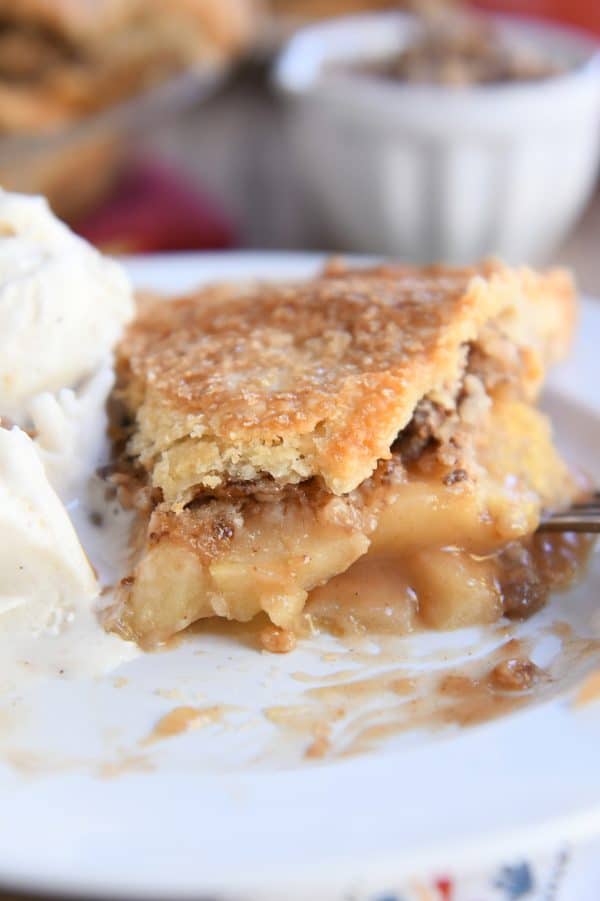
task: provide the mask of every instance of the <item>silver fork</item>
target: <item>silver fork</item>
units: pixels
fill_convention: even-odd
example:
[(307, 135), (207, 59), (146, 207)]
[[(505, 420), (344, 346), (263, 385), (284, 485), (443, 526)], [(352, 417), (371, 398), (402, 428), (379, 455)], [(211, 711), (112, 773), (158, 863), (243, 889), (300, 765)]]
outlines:
[(561, 532), (568, 531), (590, 533), (600, 533), (600, 490), (586, 500), (572, 505), (568, 510), (550, 514), (541, 521), (538, 531), (550, 531)]

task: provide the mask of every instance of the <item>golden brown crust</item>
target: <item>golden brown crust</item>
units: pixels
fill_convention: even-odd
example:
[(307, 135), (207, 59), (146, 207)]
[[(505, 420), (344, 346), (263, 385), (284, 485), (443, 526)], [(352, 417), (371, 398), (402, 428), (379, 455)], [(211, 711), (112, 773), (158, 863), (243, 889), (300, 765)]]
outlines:
[(279, 482), (298, 482), (317, 475), (336, 495), (351, 491), (373, 472), (379, 460), (390, 458), (390, 447), (424, 398), (455, 395), (467, 365), (467, 350), (481, 342), (520, 383), (523, 395), (533, 396), (541, 381), (545, 362), (556, 357), (566, 344), (573, 307), (573, 288), (565, 274), (536, 275), (528, 270), (512, 271), (495, 262), (473, 269), (388, 267), (364, 271), (329, 270), (324, 277), (302, 284), (214, 288), (167, 304), (159, 300), (146, 303), (118, 350), (119, 393), (137, 424), (129, 448), (173, 503), (189, 501), (189, 490), (199, 485), (212, 489), (226, 481), (251, 481), (266, 473)]
[(17, 0), (0, 0), (0, 18), (6, 22), (23, 24), (36, 29), (52, 31), (60, 35), (79, 39), (88, 33), (100, 30), (104, 32), (128, 19), (140, 5), (139, 0)]
[[(575, 285), (571, 274), (567, 269), (555, 268), (542, 273), (524, 267), (514, 271), (516, 294), (514, 298), (515, 309), (512, 323), (505, 320), (503, 326), (509, 339), (520, 345), (533, 343), (541, 354), (546, 365), (559, 361), (569, 352), (575, 328), (577, 310)], [(415, 267), (391, 263), (384, 263), (360, 270), (366, 276), (375, 276), (396, 281), (420, 273)], [(356, 271), (355, 267), (347, 265), (343, 257), (333, 257), (324, 269), (324, 277), (341, 278), (352, 278)], [(491, 258), (478, 267), (472, 267), (454, 271), (463, 273), (465, 277), (479, 273), (484, 276), (497, 272), (507, 275), (511, 272), (500, 262)], [(442, 277), (451, 270), (441, 265), (432, 265), (421, 271), (427, 272), (432, 278)]]
[(270, 0), (269, 5), (276, 15), (293, 16), (299, 18), (314, 18), (360, 12), (370, 9), (384, 9), (406, 5), (393, 0)]
[(50, 31), (64, 39), (78, 43), (87, 43), (109, 38), (111, 34), (137, 28), (140, 22), (154, 21), (163, 24), (169, 19), (187, 23), (188, 27), (201, 27), (220, 44), (227, 45), (238, 42), (239, 38), (246, 35), (258, 7), (256, 0), (170, 0), (167, 4), (160, 0), (17, 0), (0, 0), (0, 19), (13, 24), (21, 24), (34, 29)]
[(256, 0), (174, 0), (168, 4), (155, 0), (24, 0), (17, 3), (0, 0), (0, 22), (4, 25), (0, 39), (0, 128), (10, 132), (33, 131), (57, 125), (102, 108), (136, 93), (180, 71), (195, 66), (218, 66), (245, 47), (253, 35), (257, 20)]

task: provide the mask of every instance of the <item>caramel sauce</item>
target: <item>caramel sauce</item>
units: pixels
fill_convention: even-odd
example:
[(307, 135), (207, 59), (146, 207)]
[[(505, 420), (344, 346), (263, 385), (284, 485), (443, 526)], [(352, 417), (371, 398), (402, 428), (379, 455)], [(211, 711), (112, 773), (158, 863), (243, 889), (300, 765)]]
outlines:
[(572, 624), (562, 621), (557, 621), (552, 624), (549, 630), (550, 633), (562, 641), (567, 641), (573, 638), (574, 634)]
[(579, 688), (576, 694), (574, 702), (576, 707), (580, 707), (585, 706), (591, 703), (600, 701), (600, 670), (596, 670), (588, 675)]
[(432, 700), (425, 697), (409, 701), (408, 710), (392, 711), (370, 726), (367, 722), (357, 722), (354, 736), (339, 755), (345, 757), (366, 753), (373, 750), (381, 743), (409, 730), (434, 729), (446, 726), (472, 726), (513, 712), (525, 706), (528, 702), (527, 697), (512, 697), (492, 694), (485, 682), (464, 677), (460, 681), (460, 686), (454, 685), (450, 700), (446, 703), (439, 705), (439, 698), (444, 696), (447, 689), (440, 685), (437, 699)]
[(151, 760), (144, 755), (133, 755), (124, 756), (114, 761), (104, 762), (100, 764), (97, 770), (97, 775), (103, 779), (112, 779), (133, 773), (145, 773), (155, 771), (155, 766)]
[(153, 693), (157, 696), (162, 698), (166, 700), (176, 701), (180, 701), (184, 699), (184, 694), (181, 690), (177, 688), (170, 689), (162, 688), (158, 688), (160, 689), (155, 689)]
[[(300, 672), (296, 672), (292, 673), (292, 678), (299, 682), (308, 683), (317, 683), (322, 684), (332, 682), (337, 682), (357, 675), (357, 670), (341, 670), (325, 675), (319, 675)], [(336, 662), (334, 661), (324, 661), (327, 662)]]
[(349, 701), (365, 700), (376, 697), (380, 697), (387, 692), (396, 695), (406, 695), (416, 691), (417, 681), (408, 677), (405, 670), (394, 670), (385, 674), (346, 682), (341, 682), (309, 689), (305, 694), (309, 697), (328, 702), (341, 703)]
[[(326, 722), (320, 709), (307, 705), (283, 705), (266, 708), (263, 712), (266, 718), (274, 724), (302, 733), (312, 733), (320, 731)], [(346, 712), (344, 707), (338, 707), (326, 712), (328, 721), (342, 719)]]
[(304, 757), (308, 759), (315, 759), (325, 757), (332, 749), (331, 739), (332, 726), (335, 722), (341, 720), (346, 714), (345, 708), (341, 707), (332, 708), (325, 711), (306, 705), (286, 705), (267, 708), (262, 712), (266, 718), (285, 732), (294, 734), (309, 742), (304, 751)]
[[(341, 670), (304, 691), (302, 704), (270, 708), (264, 712), (268, 719), (281, 729), (305, 740), (304, 756), (309, 759), (346, 757), (373, 751), (384, 742), (409, 732), (472, 726), (507, 715), (551, 697), (561, 688), (568, 686), (586, 660), (596, 658), (600, 653), (600, 640), (579, 638), (566, 623), (552, 623), (546, 631), (561, 638), (562, 650), (547, 667), (542, 668), (533, 661), (534, 639), (508, 638), (494, 650), (469, 663), (437, 670), (428, 668), (417, 674), (396, 666), (378, 674), (357, 678), (358, 671)], [(582, 686), (574, 703), (584, 704), (600, 698), (600, 671), (596, 671)], [(297, 673), (304, 682), (319, 678)], [(496, 632), (501, 636), (506, 632), (504, 627)]]
[(530, 659), (520, 657), (506, 659), (495, 666), (490, 673), (490, 679), (497, 689), (507, 691), (524, 691), (530, 689), (541, 676), (542, 672)]
[(147, 738), (143, 740), (142, 744), (147, 745), (176, 736), (185, 732), (218, 722), (222, 719), (225, 709), (221, 704), (213, 707), (198, 708), (189, 706), (181, 706), (175, 708), (161, 718), (156, 724)]
[(272, 625), (268, 625), (262, 629), (259, 636), (262, 648), (267, 652), (277, 654), (288, 653), (296, 648), (296, 634), (290, 630), (282, 629)]
[(329, 735), (329, 731), (326, 728), (322, 733), (316, 735), (313, 741), (306, 749), (303, 756), (307, 759), (316, 759), (324, 757), (331, 750), (331, 740)]
[(2, 763), (8, 766), (25, 778), (34, 778), (79, 769), (82, 763), (80, 759), (68, 757), (54, 758), (46, 754), (19, 748), (2, 748)]
[[(517, 689), (514, 685), (504, 691), (492, 674), (497, 665), (520, 654), (522, 661), (530, 648), (527, 644), (512, 639), (471, 667), (443, 671), (441, 675), (425, 671), (420, 676), (408, 675), (406, 669), (397, 667), (382, 673), (364, 678), (355, 678), (356, 671), (343, 671), (329, 675), (339, 680), (309, 688), (303, 693), (304, 704), (270, 707), (263, 711), (266, 718), (285, 732), (302, 737), (308, 742), (303, 755), (310, 759), (328, 756), (348, 756), (371, 750), (383, 741), (408, 730), (453, 725), (466, 726), (502, 715), (531, 701), (527, 691), (532, 687), (532, 682)], [(365, 709), (373, 701), (377, 702), (376, 709)], [(339, 734), (333, 735), (336, 725), (340, 726)]]

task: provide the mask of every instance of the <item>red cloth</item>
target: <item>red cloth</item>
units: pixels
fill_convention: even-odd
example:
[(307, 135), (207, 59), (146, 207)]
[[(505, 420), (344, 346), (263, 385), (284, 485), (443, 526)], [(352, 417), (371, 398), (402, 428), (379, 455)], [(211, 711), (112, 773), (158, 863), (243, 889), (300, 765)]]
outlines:
[(201, 189), (188, 183), (185, 178), (154, 162), (140, 162), (128, 169), (119, 180), (111, 197), (92, 213), (73, 225), (76, 232), (106, 252), (133, 253), (186, 250), (214, 250), (231, 248), (236, 242), (235, 228), (213, 199)]
[(547, 18), (589, 30), (600, 35), (600, 2), (596, 0), (473, 0), (473, 5), (484, 9), (507, 13), (525, 14), (531, 16)]

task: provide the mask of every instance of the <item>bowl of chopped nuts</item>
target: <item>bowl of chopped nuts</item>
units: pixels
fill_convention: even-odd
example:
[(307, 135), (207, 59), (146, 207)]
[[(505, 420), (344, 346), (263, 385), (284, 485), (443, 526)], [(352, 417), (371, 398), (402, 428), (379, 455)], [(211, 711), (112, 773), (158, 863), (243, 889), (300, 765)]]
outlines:
[(275, 84), (289, 100), (292, 149), (305, 182), (333, 243), (339, 248), (398, 255), (414, 261), (437, 259), (454, 263), (465, 263), (494, 252), (513, 262), (544, 261), (574, 224), (594, 187), (600, 154), (600, 58), (596, 41), (585, 33), (545, 22), (516, 17), (444, 14), (427, 21), (403, 13), (377, 13), (334, 20), (300, 30), (284, 49), (275, 67)]

